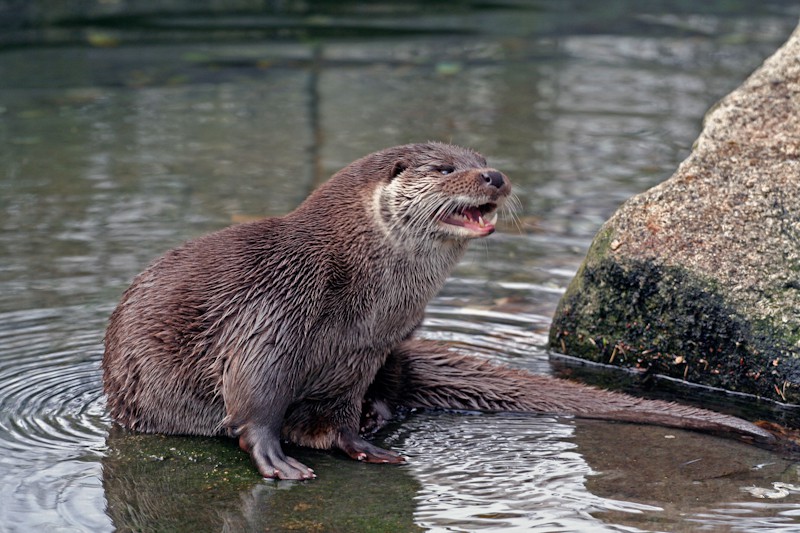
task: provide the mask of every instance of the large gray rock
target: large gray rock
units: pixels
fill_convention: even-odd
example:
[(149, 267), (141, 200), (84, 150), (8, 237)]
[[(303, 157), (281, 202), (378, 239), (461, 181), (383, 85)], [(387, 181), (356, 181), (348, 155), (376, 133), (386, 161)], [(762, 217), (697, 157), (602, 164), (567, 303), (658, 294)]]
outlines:
[(551, 349), (599, 362), (638, 367), (695, 382), (758, 395), (783, 402), (800, 403), (800, 27), (791, 38), (744, 83), (709, 112), (693, 151), (670, 179), (625, 203), (597, 234), (585, 260), (557, 308), (550, 334)]

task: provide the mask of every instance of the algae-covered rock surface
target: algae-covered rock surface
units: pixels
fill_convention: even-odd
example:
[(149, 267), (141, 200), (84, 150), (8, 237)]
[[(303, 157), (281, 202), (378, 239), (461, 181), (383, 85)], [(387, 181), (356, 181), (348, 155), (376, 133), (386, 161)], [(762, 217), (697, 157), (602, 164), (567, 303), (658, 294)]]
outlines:
[(550, 345), (553, 350), (599, 362), (627, 366), (788, 403), (800, 403), (800, 27), (787, 42), (747, 80), (706, 115), (703, 130), (690, 155), (669, 180), (627, 201), (599, 231), (585, 260), (559, 304), (550, 330)]
[(248, 455), (240, 450), (233, 439), (170, 436), (133, 433), (113, 425), (107, 438), (107, 449), (102, 461), (102, 479), (105, 511), (118, 532), (215, 532), (382, 533), (387, 532), (414, 533), (423, 531), (414, 521), (415, 499), (420, 489), (418, 481), (403, 467), (357, 463), (337, 455), (305, 449), (291, 449), (292, 455), (314, 465), (320, 477), (312, 482), (279, 482), (263, 479), (254, 468)]

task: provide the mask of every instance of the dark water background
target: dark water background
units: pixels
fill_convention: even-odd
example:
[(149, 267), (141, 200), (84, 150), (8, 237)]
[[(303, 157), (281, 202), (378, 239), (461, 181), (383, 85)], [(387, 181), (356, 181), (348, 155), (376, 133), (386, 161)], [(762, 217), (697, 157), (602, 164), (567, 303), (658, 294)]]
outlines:
[(667, 178), (689, 151), (707, 108), (741, 82), (794, 29), (800, 10), (794, 1), (686, 1), (338, 2), (174, 1), (157, 3), (112, 0), (78, 3), (0, 1), (0, 531), (460, 531), (797, 531), (800, 527), (800, 469), (782, 456), (724, 440), (672, 430), (573, 420), (567, 417), (419, 413), (388, 429), (380, 438), (409, 457), (409, 465), (394, 468), (358, 464), (334, 455), (295, 449), (294, 455), (316, 469), (320, 479), (303, 485), (260, 480), (246, 458), (227, 440), (130, 435), (113, 428), (104, 410), (99, 369), (105, 321), (129, 281), (155, 256), (186, 239), (252, 216), (285, 214), (326, 177), (355, 158), (389, 145), (432, 139), (473, 146), (511, 177), (523, 206), (521, 231), (512, 225), (476, 244), (431, 306), (423, 335), (455, 342), (467, 350), (542, 373), (551, 372), (545, 348), (550, 316), (599, 226), (624, 199)]

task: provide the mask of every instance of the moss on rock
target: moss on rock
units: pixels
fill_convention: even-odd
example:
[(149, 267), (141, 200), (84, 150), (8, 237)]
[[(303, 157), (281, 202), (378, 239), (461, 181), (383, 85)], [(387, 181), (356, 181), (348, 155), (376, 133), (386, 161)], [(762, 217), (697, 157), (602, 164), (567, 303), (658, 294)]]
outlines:
[(598, 261), (585, 263), (560, 303), (550, 333), (550, 345), (563, 352), (597, 362), (631, 367), (707, 385), (793, 403), (800, 401), (800, 390), (797, 386), (800, 369), (795, 348), (776, 335), (780, 328), (751, 322), (726, 301), (711, 281), (698, 278), (684, 268), (643, 261), (621, 262), (602, 256)]

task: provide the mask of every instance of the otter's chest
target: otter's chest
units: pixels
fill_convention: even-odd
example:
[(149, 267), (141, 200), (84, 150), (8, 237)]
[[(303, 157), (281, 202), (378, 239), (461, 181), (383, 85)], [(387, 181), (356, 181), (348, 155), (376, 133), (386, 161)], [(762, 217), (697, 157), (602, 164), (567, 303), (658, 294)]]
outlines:
[(423, 319), (426, 307), (444, 283), (449, 270), (434, 269), (429, 264), (405, 260), (407, 261), (398, 262), (383, 270), (383, 277), (373, 286), (370, 301), (365, 303), (363, 310), (364, 326), (371, 330), (373, 334), (391, 338), (396, 342), (402, 341), (417, 327)]
[(336, 351), (359, 351), (366, 353), (372, 350), (379, 352), (388, 351), (411, 334), (423, 319), (427, 304), (439, 289), (444, 280), (444, 275), (435, 277), (415, 275), (413, 269), (395, 265), (391, 268), (375, 268), (366, 275), (354, 275), (341, 289), (328, 291), (322, 308), (323, 326), (311, 328), (316, 332), (325, 331), (326, 336), (312, 335), (317, 339), (335, 340), (334, 345), (329, 346)]

